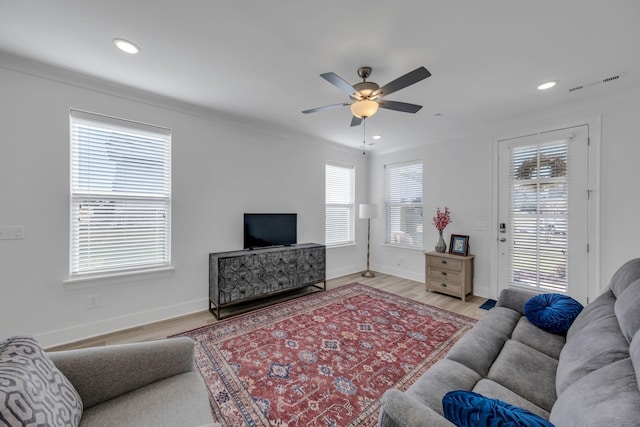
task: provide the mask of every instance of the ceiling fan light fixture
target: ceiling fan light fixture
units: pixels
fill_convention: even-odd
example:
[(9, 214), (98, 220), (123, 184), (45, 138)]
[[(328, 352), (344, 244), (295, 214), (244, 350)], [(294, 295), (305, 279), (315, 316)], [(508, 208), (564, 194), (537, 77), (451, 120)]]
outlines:
[(367, 118), (372, 116), (378, 111), (379, 105), (377, 102), (366, 99), (354, 102), (351, 106), (351, 111), (354, 116), (360, 118)]
[(357, 91), (356, 95), (356, 99), (369, 98), (373, 93), (379, 89), (379, 85), (373, 82), (362, 82), (354, 85), (353, 84), (353, 88)]

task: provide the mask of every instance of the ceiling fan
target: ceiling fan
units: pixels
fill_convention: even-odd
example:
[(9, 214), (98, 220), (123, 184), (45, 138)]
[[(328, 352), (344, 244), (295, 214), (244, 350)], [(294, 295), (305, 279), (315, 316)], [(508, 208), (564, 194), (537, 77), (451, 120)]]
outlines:
[(423, 106), (413, 104), (382, 99), (383, 97), (420, 81), (432, 75), (425, 67), (420, 67), (392, 81), (381, 87), (377, 84), (366, 80), (372, 74), (372, 68), (368, 66), (358, 68), (358, 76), (362, 78), (362, 82), (351, 85), (336, 74), (332, 72), (321, 74), (320, 76), (349, 95), (351, 102), (334, 104), (301, 111), (306, 114), (341, 107), (350, 105), (353, 116), (350, 126), (358, 126), (365, 119), (376, 113), (379, 107), (392, 110), (410, 113), (417, 113)]

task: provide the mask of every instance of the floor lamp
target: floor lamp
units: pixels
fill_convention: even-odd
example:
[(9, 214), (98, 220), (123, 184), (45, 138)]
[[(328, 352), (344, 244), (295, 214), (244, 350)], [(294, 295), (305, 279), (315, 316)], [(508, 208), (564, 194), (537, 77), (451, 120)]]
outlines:
[(375, 275), (370, 269), (370, 227), (371, 219), (377, 217), (377, 205), (373, 204), (360, 204), (359, 209), (359, 219), (367, 219), (368, 224), (367, 247), (367, 266), (366, 270), (360, 275), (367, 278), (375, 277)]

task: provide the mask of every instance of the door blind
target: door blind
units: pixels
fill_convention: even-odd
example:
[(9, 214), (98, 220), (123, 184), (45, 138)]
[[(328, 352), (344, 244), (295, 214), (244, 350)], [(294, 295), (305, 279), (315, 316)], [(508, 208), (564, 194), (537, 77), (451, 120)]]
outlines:
[(166, 266), (170, 265), (171, 216), (171, 131), (166, 129), (88, 113), (71, 110), (70, 117), (71, 149), (71, 276), (90, 274), (101, 274)]
[(533, 287), (540, 291), (559, 292), (566, 292), (568, 280), (569, 210), (569, 198), (568, 141), (557, 141), (549, 144), (524, 146), (512, 148), (510, 159), (510, 233), (513, 238), (512, 249), (512, 283), (518, 286)]

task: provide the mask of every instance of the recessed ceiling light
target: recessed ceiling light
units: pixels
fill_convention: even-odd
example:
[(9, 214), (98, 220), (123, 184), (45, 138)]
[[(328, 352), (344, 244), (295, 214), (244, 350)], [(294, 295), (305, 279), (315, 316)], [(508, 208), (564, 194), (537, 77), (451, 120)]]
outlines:
[(375, 135), (371, 137), (373, 138), (371, 139), (377, 140), (381, 139), (381, 135)]
[(541, 84), (536, 88), (539, 90), (544, 90), (549, 89), (555, 86), (557, 82), (553, 81), (549, 81)]
[(117, 38), (113, 40), (113, 42), (120, 50), (129, 54), (136, 54), (140, 51), (139, 47), (132, 43), (132, 42), (122, 39)]

